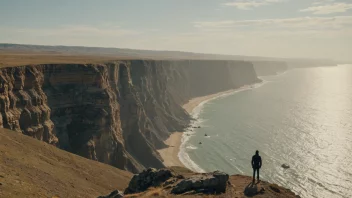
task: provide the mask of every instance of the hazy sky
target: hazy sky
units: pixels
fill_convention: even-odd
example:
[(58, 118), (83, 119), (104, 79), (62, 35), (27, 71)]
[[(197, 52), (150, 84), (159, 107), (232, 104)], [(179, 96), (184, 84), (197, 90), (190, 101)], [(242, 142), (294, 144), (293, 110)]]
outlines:
[(299, 57), (328, 58), (352, 60), (352, 0), (0, 0), (0, 43), (15, 43), (57, 45), (72, 45), (164, 50), (175, 50), (210, 53), (284, 57)]

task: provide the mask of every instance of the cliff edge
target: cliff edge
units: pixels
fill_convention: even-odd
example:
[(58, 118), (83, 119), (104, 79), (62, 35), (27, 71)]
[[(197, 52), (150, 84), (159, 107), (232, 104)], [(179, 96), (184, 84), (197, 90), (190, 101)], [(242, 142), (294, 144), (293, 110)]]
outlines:
[(133, 176), (127, 188), (123, 191), (116, 190), (108, 195), (98, 197), (101, 198), (136, 197), (207, 197), (239, 198), (240, 197), (273, 198), (299, 198), (299, 196), (294, 194), (293, 192), (280, 186), (263, 181), (252, 183), (252, 178), (247, 176), (239, 175), (235, 175), (229, 176), (228, 174), (218, 171), (207, 173), (195, 173), (185, 168), (179, 167), (169, 167), (171, 168), (157, 170), (152, 168), (145, 170), (139, 174)]

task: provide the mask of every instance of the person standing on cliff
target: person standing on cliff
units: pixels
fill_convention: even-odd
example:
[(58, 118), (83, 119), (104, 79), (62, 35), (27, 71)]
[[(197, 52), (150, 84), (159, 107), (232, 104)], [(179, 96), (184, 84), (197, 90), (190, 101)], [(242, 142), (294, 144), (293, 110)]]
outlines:
[(258, 183), (260, 179), (259, 178), (259, 169), (260, 169), (262, 165), (262, 160), (260, 155), (259, 157), (259, 152), (260, 151), (256, 150), (256, 153), (252, 158), (251, 164), (253, 169), (253, 184), (255, 181), (255, 172), (257, 172), (257, 177)]

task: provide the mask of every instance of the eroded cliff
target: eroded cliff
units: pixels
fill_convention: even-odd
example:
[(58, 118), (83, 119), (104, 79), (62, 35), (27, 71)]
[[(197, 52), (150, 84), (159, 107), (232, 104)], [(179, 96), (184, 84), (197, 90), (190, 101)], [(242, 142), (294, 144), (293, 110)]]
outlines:
[(162, 161), (156, 149), (165, 147), (164, 141), (173, 131), (181, 131), (189, 124), (190, 116), (182, 109), (181, 105), (193, 97), (201, 96), (236, 88), (259, 81), (251, 63), (242, 61), (178, 60), (172, 61), (135, 60), (131, 61), (113, 61), (103, 64), (47, 64), (0, 68), (0, 126), (17, 131), (44, 141), (76, 154), (134, 172), (138, 172), (147, 167), (163, 168)]

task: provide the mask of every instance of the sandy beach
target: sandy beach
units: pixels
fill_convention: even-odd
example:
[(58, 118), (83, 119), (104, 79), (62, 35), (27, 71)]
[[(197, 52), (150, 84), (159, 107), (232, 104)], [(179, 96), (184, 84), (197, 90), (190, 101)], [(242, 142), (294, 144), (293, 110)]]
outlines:
[[(173, 166), (180, 166), (185, 167), (179, 159), (178, 155), (180, 148), (183, 132), (175, 132), (164, 142), (169, 146), (168, 148), (157, 150), (160, 154), (164, 161), (164, 165), (168, 167)], [(194, 98), (190, 100), (185, 104), (182, 107), (190, 114), (191, 114), (194, 108), (198, 106), (202, 102), (227, 93), (233, 92), (235, 90), (227, 90), (229, 91), (220, 92), (218, 93), (205, 96)]]

